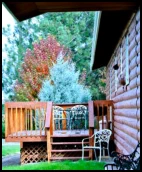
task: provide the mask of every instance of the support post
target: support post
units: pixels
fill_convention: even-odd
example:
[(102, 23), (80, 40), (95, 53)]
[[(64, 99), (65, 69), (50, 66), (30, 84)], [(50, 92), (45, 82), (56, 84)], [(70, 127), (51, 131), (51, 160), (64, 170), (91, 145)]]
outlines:
[[(89, 117), (89, 137), (91, 137), (94, 133), (94, 102), (93, 101), (89, 101), (88, 103)], [(94, 150), (92, 149), (90, 149), (89, 152), (89, 157), (92, 161), (94, 158), (94, 152), (93, 154)], [(94, 137), (90, 139), (89, 142), (89, 146), (93, 146), (94, 144)]]
[(47, 107), (46, 118), (45, 125), (47, 136), (47, 150), (48, 158), (48, 162), (50, 162), (51, 154), (51, 135), (53, 135), (53, 131), (52, 120), (52, 102), (47, 102)]

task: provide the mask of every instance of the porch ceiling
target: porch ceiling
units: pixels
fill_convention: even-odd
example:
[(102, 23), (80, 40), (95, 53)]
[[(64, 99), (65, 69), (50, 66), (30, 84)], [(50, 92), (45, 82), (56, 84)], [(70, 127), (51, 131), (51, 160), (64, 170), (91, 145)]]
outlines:
[(36, 16), (47, 12), (59, 12), (80, 11), (102, 11), (99, 30), (97, 43), (96, 47), (96, 51), (94, 57), (94, 61), (92, 65), (91, 63), (92, 69), (100, 68), (98, 67), (106, 66), (109, 61), (109, 60), (124, 29), (132, 14), (137, 10), (140, 5), (140, 1), (135, 1), (133, 2), (4, 2), (4, 4), (7, 8), (14, 16), (18, 21), (22, 21)]
[(133, 13), (133, 11), (129, 10), (131, 11), (103, 11), (101, 15), (100, 25), (99, 27), (97, 44), (96, 45), (96, 51), (94, 57), (94, 62), (92, 65), (92, 70), (95, 69), (99, 68), (103, 66), (107, 66), (108, 63), (112, 55), (119, 40), (127, 24)]
[(48, 12), (60, 12), (79, 11), (91, 11), (116, 10), (131, 10), (137, 7), (138, 3), (134, 1), (135, 2), (4, 2), (4, 3), (19, 21), (22, 21), (38, 15)]

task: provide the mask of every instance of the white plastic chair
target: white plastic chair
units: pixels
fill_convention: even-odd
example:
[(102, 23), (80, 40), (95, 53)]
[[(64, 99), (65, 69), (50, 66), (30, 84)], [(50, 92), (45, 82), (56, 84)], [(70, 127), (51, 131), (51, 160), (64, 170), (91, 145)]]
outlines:
[[(109, 153), (109, 143), (110, 137), (112, 133), (111, 130), (105, 129), (98, 131), (94, 133), (91, 137), (85, 138), (82, 140), (82, 159), (84, 159), (84, 149), (94, 149), (95, 155), (96, 158), (96, 149), (99, 149), (100, 153), (99, 160), (100, 163), (101, 159), (101, 150), (103, 149), (107, 149), (108, 153), (108, 156), (110, 156)], [(92, 138), (94, 137), (94, 146), (85, 146), (84, 141), (85, 140)], [(102, 143), (106, 143), (106, 147), (102, 147)]]

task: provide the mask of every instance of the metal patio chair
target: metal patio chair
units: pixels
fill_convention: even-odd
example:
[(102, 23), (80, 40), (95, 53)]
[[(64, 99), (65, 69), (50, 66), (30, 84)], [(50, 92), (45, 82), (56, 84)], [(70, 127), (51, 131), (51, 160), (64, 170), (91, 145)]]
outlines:
[(63, 109), (64, 110), (62, 107), (58, 106), (53, 106), (53, 130), (61, 130), (62, 128), (63, 113)]
[[(101, 152), (103, 149), (107, 149), (108, 155), (109, 157), (109, 145), (110, 137), (112, 133), (112, 131), (108, 129), (105, 129), (98, 131), (94, 133), (91, 137), (85, 138), (82, 140), (82, 159), (84, 159), (84, 149), (94, 149), (95, 155), (96, 158), (96, 149), (98, 149), (100, 153), (99, 158), (99, 163), (101, 160)], [(85, 142), (88, 138), (88, 140), (94, 137), (94, 145), (92, 146), (87, 146), (84, 144), (84, 140)]]
[(83, 105), (76, 105), (71, 108), (70, 124), (70, 130), (73, 129), (87, 129), (87, 107)]

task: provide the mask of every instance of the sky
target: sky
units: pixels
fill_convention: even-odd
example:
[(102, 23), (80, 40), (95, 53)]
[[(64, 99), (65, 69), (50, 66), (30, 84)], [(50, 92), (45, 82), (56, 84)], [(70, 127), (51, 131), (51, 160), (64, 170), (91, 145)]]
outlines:
[[(13, 17), (7, 10), (2, 3), (2, 27), (8, 26), (6, 25), (9, 24), (12, 26), (14, 26), (14, 24), (16, 21)], [(2, 37), (2, 45), (4, 45), (7, 41), (5, 37), (3, 35)]]
[[(2, 3), (2, 27), (8, 26), (6, 25), (9, 24), (12, 26), (14, 26), (14, 23), (16, 23), (16, 21), (13, 17), (7, 10), (4, 6)], [(7, 38), (2, 35), (2, 50), (4, 45), (6, 42), (7, 44)], [(2, 51), (2, 59), (4, 58), (8, 58), (7, 57), (6, 53)], [(6, 96), (2, 91), (2, 100), (6, 98)]]

